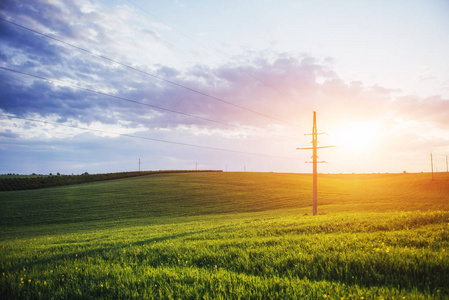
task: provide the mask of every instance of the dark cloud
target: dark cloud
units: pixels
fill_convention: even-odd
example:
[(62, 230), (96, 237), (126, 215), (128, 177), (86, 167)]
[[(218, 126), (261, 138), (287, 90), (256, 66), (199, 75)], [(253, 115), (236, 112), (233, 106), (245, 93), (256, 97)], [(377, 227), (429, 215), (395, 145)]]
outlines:
[(55, 45), (44, 38), (40, 37), (33, 33), (17, 27), (4, 21), (0, 21), (0, 43), (1, 41), (0, 52), (1, 56), (5, 58), (4, 61), (9, 63), (20, 64), (24, 64), (30, 62), (34, 62), (39, 65), (45, 65), (59, 62), (61, 58), (62, 47)]
[(0, 132), (0, 137), (13, 138), (18, 138), (19, 136), (18, 134), (14, 133), (9, 129), (6, 130), (2, 132)]
[(13, 21), (20, 19), (23, 26), (33, 26), (37, 20), (40, 28), (49, 29), (57, 35), (72, 38), (78, 38), (79, 33), (73, 24), (77, 23), (76, 21), (81, 18), (83, 14), (77, 2), (72, 0), (64, 1), (64, 5), (59, 5), (47, 1), (37, 0), (24, 0), (22, 1), (3, 1), (2, 16), (12, 20)]
[(158, 66), (160, 67), (156, 70), (156, 74), (161, 77), (167, 79), (173, 79), (180, 75), (180, 71), (174, 68), (169, 67), (165, 66)]

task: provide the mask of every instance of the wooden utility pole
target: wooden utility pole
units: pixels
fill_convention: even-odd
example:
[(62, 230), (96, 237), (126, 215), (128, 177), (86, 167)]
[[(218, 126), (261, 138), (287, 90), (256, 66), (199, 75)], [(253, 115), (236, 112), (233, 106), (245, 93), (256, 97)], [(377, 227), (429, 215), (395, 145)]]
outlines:
[(318, 132), (317, 134), (316, 121), (316, 113), (314, 110), (313, 119), (313, 132), (312, 132), (313, 158), (313, 215), (317, 215), (317, 165), (318, 161), (316, 160), (318, 159), (317, 152), (317, 142), (318, 144), (317, 138)]
[(312, 160), (313, 158), (312, 164), (313, 162), (313, 215), (317, 215), (317, 175), (318, 177), (317, 168), (317, 163), (327, 163), (324, 161), (318, 161), (317, 149), (321, 148), (325, 148), (336, 147), (334, 146), (324, 146), (318, 147), (318, 142), (317, 138), (318, 134), (324, 134), (322, 133), (318, 133), (317, 131), (316, 120), (316, 113), (314, 110), (313, 115), (313, 127), (312, 134), (304, 134), (307, 135), (312, 135), (312, 147), (302, 148), (297, 148), (297, 150), (312, 149), (313, 151)]
[(141, 161), (139, 157), (138, 167), (139, 173), (141, 170), (140, 165), (141, 167)]
[(431, 152), (431, 166), (432, 180), (434, 180), (433, 167), (433, 157)]

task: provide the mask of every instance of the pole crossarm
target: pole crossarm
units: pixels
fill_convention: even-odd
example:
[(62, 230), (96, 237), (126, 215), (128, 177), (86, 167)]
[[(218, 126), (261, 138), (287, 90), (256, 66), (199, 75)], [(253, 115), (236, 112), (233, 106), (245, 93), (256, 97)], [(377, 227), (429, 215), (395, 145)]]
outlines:
[(295, 149), (300, 150), (305, 150), (309, 149), (313, 150), (314, 149), (329, 148), (336, 147), (335, 145), (329, 145), (331, 146), (326, 146), (314, 147), (298, 148)]

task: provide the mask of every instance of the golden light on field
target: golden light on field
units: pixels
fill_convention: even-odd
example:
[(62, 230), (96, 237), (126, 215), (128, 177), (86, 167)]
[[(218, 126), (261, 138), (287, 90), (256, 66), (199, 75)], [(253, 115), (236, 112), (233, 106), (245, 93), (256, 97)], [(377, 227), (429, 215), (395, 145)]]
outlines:
[(374, 122), (367, 122), (365, 123), (354, 123), (346, 124), (339, 128), (337, 128), (331, 132), (329, 138), (332, 143), (339, 148), (344, 150), (346, 152), (356, 152), (367, 151), (373, 148), (378, 140), (380, 133), (380, 127), (378, 123)]

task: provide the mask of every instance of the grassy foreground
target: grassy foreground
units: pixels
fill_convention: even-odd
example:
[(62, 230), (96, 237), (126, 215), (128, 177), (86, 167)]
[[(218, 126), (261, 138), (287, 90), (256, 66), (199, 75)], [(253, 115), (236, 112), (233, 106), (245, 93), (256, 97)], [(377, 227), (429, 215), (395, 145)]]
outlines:
[(319, 211), (326, 215), (311, 217), (311, 177), (306, 175), (243, 173), (207, 173), (203, 174), (168, 174), (31, 191), (0, 192), (0, 299), (30, 298), (137, 298), (226, 299), (233, 298), (326, 299), (449, 299), (449, 176), (440, 173), (432, 182), (428, 174), (386, 175), (346, 175), (324, 176), (319, 181)]

